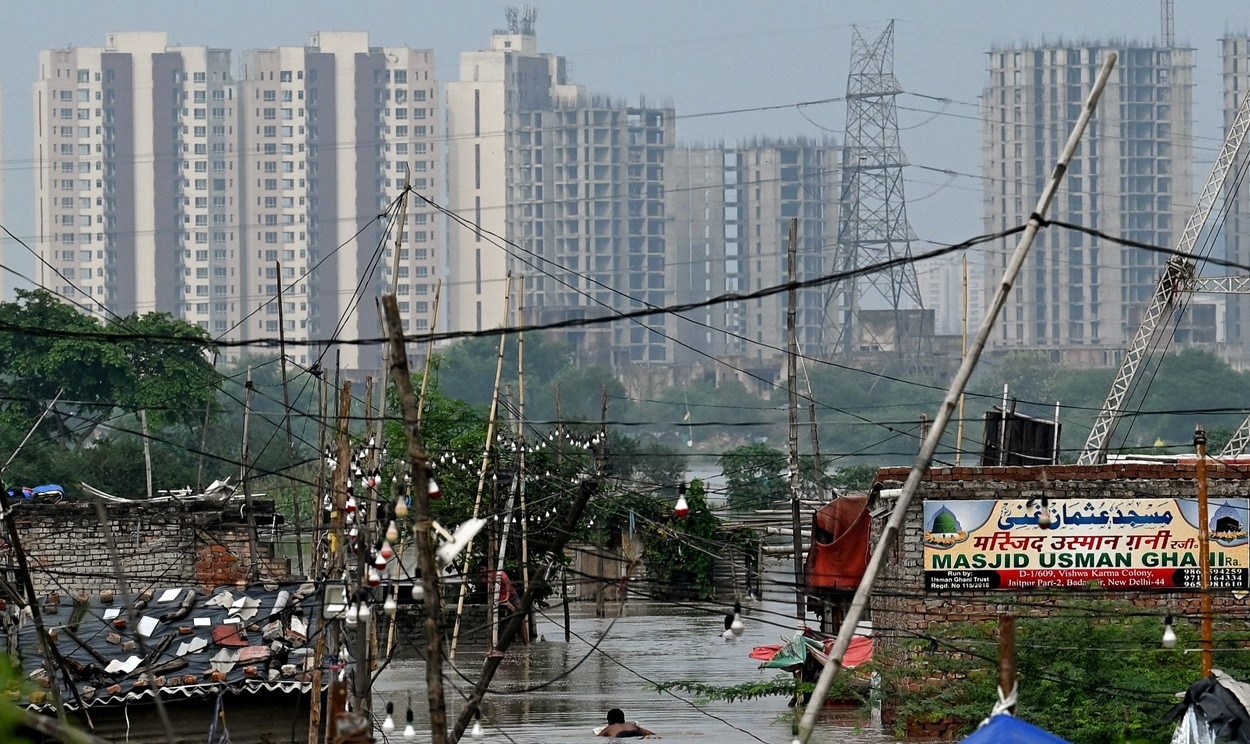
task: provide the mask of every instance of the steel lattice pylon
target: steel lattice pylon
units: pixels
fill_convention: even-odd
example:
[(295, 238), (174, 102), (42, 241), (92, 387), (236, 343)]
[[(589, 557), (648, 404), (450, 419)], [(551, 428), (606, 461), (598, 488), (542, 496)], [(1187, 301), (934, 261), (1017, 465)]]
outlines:
[[(896, 97), (901, 91), (893, 71), (893, 21), (871, 45), (853, 26), (851, 63), (847, 86), (847, 108), (835, 272), (850, 272), (894, 260), (911, 258), (911, 233), (907, 218), (903, 181), (904, 160), (899, 141)], [(886, 270), (835, 283), (826, 301), (826, 317), (832, 309), (837, 342), (831, 348), (838, 354), (855, 354), (863, 347), (903, 349), (904, 325), (900, 310), (923, 307), (914, 267), (907, 260)], [(867, 307), (894, 310), (892, 338), (872, 338), (868, 329), (861, 327), (860, 311)]]

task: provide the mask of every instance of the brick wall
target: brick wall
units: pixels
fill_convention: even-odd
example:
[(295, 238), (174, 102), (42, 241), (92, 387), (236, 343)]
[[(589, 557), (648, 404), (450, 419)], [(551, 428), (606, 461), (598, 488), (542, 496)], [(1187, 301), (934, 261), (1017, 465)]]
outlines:
[[(110, 529), (132, 591), (152, 587), (196, 586), (204, 590), (244, 580), (254, 562), (261, 578), (283, 578), (290, 572), (287, 560), (274, 558), (271, 546), (259, 542), (259, 554), (253, 562), (247, 524), (240, 524), (238, 514), (224, 515), (219, 508), (164, 504), (158, 505), (124, 504), (107, 507)], [(118, 588), (112, 560), (94, 505), (73, 502), (52, 506), (20, 504), (14, 507), (19, 537), (31, 569), (32, 581), (39, 596), (54, 592), (64, 595)], [(16, 563), (9, 540), (4, 541), (3, 562), (14, 580)]]

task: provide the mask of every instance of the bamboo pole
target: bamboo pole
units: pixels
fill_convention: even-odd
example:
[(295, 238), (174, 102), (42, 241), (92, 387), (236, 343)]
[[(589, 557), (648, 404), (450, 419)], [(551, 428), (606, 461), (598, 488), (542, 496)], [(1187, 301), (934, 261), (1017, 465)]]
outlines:
[(928, 469), (960, 396), (972, 374), (1008, 296), (1060, 184), (1118, 56), (1110, 52), (1071, 132), (1059, 161), (1023, 231), (1019, 242), (1005, 270), (996, 294), (969, 351), (964, 357), (901, 491), (892, 513), (877, 542), (863, 578), (857, 589), (829, 656), (798, 726), (797, 738), (801, 744), (806, 744), (811, 736), (816, 720), (866, 607), (882, 564), (901, 530), (919, 482)]
[[(498, 409), (500, 386), (506, 346), (507, 334), (502, 332), (500, 336), (495, 377), (487, 426), (487, 434), (480, 467), (472, 516), (478, 519), (490, 457), (493, 446)], [(449, 659), (454, 661), (462, 625), (463, 612), (468, 590), (473, 546), (473, 540), (471, 537), (463, 551), (464, 561), (463, 579), (458, 598), (454, 624), (449, 650)], [(507, 326), (509, 319), (509, 309), (511, 290), (511, 275), (509, 271), (505, 283), (504, 309), (503, 326)], [(488, 577), (486, 584), (487, 597), (491, 596), (493, 583)]]
[(1198, 507), (1200, 561), (1199, 562), (1201, 595), (1202, 671), (1204, 677), (1211, 676), (1213, 668), (1213, 647), (1212, 604), (1210, 578), (1210, 526), (1208, 510), (1207, 456), (1206, 447), (1207, 441), (1204, 428), (1200, 425), (1195, 429), (1194, 440), (1197, 453), (1196, 468)]
[(786, 327), (787, 331), (787, 366), (789, 470), (789, 487), (791, 503), (791, 517), (793, 533), (793, 564), (795, 588), (795, 606), (797, 627), (803, 628), (806, 616), (805, 597), (802, 584), (803, 562), (801, 539), (802, 531), (801, 516), (798, 442), (797, 361), (797, 291), (794, 285), (797, 280), (797, 218), (792, 218), (789, 230), (788, 261), (788, 281), (791, 286), (787, 293)]
[[(526, 489), (527, 442), (525, 432), (525, 407), (526, 403), (524, 373), (524, 343), (525, 335), (522, 331), (518, 336), (518, 412), (517, 433), (520, 453), (519, 468), (520, 477), (518, 490), (520, 521), (520, 556), (522, 576), (522, 593), (528, 588), (530, 581), (528, 550), (528, 535)], [(520, 327), (525, 327), (525, 277), (521, 274), (518, 295), (518, 319)], [(529, 637), (533, 638), (535, 631), (533, 614), (529, 613), (526, 619), (529, 629)]]

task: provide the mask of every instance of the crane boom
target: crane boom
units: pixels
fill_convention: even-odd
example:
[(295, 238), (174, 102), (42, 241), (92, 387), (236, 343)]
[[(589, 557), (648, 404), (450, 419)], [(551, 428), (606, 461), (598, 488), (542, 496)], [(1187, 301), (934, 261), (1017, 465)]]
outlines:
[(1176, 247), (1176, 254), (1167, 263), (1141, 323), (1120, 365), (1109, 392), (1078, 459), (1078, 464), (1095, 464), (1104, 460), (1111, 435), (1121, 415), (1122, 406), (1135, 386), (1139, 369), (1160, 327), (1172, 318), (1176, 309), (1184, 305), (1194, 274), (1194, 263), (1189, 260), (1216, 201), (1240, 152), (1250, 125), (1250, 95), (1243, 95), (1235, 117), (1229, 129), (1209, 177), (1188, 219)]

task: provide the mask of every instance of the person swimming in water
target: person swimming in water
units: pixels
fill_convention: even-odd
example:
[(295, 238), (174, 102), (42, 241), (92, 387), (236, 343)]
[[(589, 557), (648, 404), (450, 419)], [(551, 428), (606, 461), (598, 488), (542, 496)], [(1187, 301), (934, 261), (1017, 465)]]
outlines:
[(623, 710), (614, 707), (607, 712), (608, 725), (598, 732), (598, 736), (617, 738), (630, 738), (659, 737), (653, 732), (640, 726), (635, 722), (626, 722)]

